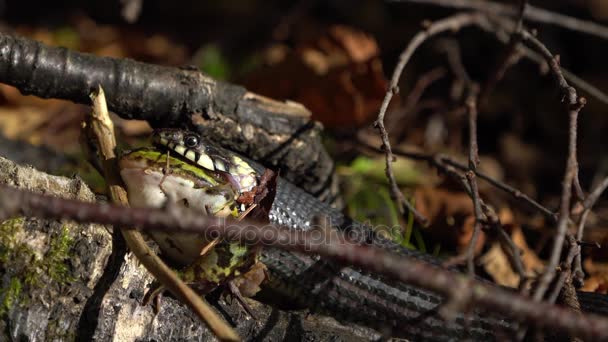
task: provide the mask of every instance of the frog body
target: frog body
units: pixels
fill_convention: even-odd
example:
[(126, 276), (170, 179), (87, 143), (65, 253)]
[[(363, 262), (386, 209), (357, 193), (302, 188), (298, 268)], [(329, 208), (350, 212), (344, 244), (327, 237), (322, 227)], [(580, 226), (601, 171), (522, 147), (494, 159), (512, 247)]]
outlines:
[[(162, 207), (168, 205), (178, 205), (198, 210), (208, 215), (223, 217), (237, 217), (240, 213), (236, 200), (239, 195), (230, 184), (226, 184), (221, 175), (205, 170), (151, 148), (134, 150), (122, 156), (119, 162), (122, 177), (127, 189), (130, 204), (135, 207)], [(206, 293), (227, 282), (244, 274), (257, 263), (257, 249), (235, 242), (222, 241), (216, 242), (214, 238), (192, 233), (152, 232), (151, 236), (159, 246), (163, 255), (167, 256), (173, 263), (183, 268), (180, 273), (184, 281), (192, 285), (202, 293)]]

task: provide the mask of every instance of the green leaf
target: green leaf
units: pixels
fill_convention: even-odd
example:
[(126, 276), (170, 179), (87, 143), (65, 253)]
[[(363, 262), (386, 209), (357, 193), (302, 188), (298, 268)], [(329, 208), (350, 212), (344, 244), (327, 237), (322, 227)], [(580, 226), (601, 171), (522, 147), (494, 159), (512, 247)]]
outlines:
[(53, 32), (53, 38), (56, 45), (70, 49), (78, 50), (80, 46), (80, 38), (78, 32), (71, 28), (66, 26), (67, 27), (62, 27), (58, 29)]
[(210, 44), (202, 47), (197, 53), (197, 58), (196, 63), (199, 69), (216, 79), (225, 80), (229, 78), (230, 74), (230, 66), (222, 52), (218, 46), (214, 44)]
[[(359, 155), (351, 164), (351, 168), (353, 172), (371, 177), (373, 180), (387, 183), (387, 179), (385, 171), (386, 164), (384, 158), (377, 158), (373, 159)], [(392, 164), (393, 170), (397, 183), (401, 185), (414, 184), (419, 183), (420, 178), (420, 174), (415, 168), (413, 162), (403, 159), (399, 159)]]

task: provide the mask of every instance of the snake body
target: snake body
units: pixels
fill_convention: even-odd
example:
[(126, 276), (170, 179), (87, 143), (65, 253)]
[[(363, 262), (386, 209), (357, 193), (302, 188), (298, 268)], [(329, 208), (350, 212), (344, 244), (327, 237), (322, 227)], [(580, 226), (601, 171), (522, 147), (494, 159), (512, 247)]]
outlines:
[[(371, 327), (389, 336), (403, 337), (419, 341), (424, 340), (443, 341), (469, 339), (478, 340), (494, 340), (501, 337), (512, 338), (517, 325), (513, 322), (494, 314), (478, 312), (474, 310), (466, 315), (458, 314), (452, 321), (446, 321), (437, 314), (443, 302), (443, 298), (428, 291), (376, 275), (356, 268), (340, 265), (335, 262), (293, 252), (264, 248), (259, 259), (266, 265), (269, 277), (266, 286), (306, 306), (313, 311), (323, 313), (347, 322), (353, 322)], [(371, 244), (398, 254), (419, 259), (439, 267), (441, 261), (433, 256), (405, 248), (389, 239), (383, 237), (369, 226), (353, 220), (284, 179), (278, 178), (276, 192), (269, 216), (271, 222), (292, 228), (305, 230), (312, 229), (316, 219), (321, 218), (363, 244)], [(194, 133), (165, 129), (156, 134), (163, 134), (165, 141), (160, 145), (167, 146), (195, 163), (207, 150), (223, 156), (223, 166), (226, 171), (239, 169), (246, 170), (247, 174), (262, 175), (265, 169), (262, 165), (241, 156), (236, 156), (233, 152), (214, 146)], [(580, 293), (581, 304), (585, 310), (602, 314), (608, 313), (608, 301), (604, 295)], [(188, 135), (196, 137), (190, 146), (180, 152), (175, 149), (175, 144), (188, 139)], [(194, 158), (188, 158), (189, 149), (196, 151)], [(206, 146), (205, 151), (196, 146)], [(173, 148), (169, 143), (173, 140)], [(156, 142), (160, 141), (157, 135)]]

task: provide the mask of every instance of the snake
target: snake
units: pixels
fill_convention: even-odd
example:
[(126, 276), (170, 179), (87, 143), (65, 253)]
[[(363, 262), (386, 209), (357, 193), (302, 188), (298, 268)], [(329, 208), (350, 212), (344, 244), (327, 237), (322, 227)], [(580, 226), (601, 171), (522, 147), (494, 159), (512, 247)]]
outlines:
[[(512, 336), (518, 324), (496, 314), (474, 310), (466, 314), (457, 314), (453, 320), (446, 321), (437, 313), (444, 301), (442, 297), (429, 291), (406, 284), (360, 269), (344, 265), (315, 256), (270, 248), (263, 249), (250, 254), (239, 262), (223, 269), (224, 280), (213, 279), (215, 285), (220, 285), (226, 279), (237, 279), (247, 273), (247, 269), (239, 266), (252, 266), (254, 258), (265, 266), (265, 278), (253, 287), (259, 285), (315, 312), (331, 316), (343, 322), (360, 324), (374, 329), (388, 337), (400, 337), (415, 340), (449, 341), (466, 339), (481, 340), (495, 340), (500, 336)], [(181, 129), (159, 129), (154, 132), (152, 138), (156, 153), (168, 152), (174, 155), (168, 160), (177, 160), (176, 165), (186, 165), (203, 178), (213, 179), (213, 186), (227, 186), (233, 193), (230, 198), (228, 207), (241, 213), (245, 208), (238, 201), (238, 194), (254, 189), (265, 169), (262, 165), (236, 153), (222, 148), (195, 132)], [(276, 192), (269, 215), (269, 222), (294, 229), (307, 230), (314, 228), (318, 218), (324, 218), (331, 226), (341, 230), (353, 240), (383, 248), (391, 252), (425, 261), (441, 268), (441, 259), (418, 251), (405, 248), (369, 226), (352, 219), (289, 182), (279, 177), (276, 186)], [(584, 309), (595, 313), (608, 314), (608, 299), (603, 295), (579, 292), (579, 299)], [(234, 258), (229, 249), (223, 249), (227, 259)], [(225, 202), (221, 201), (213, 208), (226, 208)], [(201, 188), (209, 188), (208, 183)]]

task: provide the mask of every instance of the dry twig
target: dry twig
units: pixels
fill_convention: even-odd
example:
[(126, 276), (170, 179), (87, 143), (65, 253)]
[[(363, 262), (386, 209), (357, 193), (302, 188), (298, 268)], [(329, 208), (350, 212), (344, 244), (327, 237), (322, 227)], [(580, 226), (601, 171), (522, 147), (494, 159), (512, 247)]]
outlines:
[(428, 225), (428, 220), (415, 210), (415, 209), (404, 197), (398, 187), (393, 173), (392, 164), (394, 158), (391, 146), (384, 122), (385, 115), (389, 104), (392, 98), (398, 91), (398, 85), (403, 70), (416, 50), (421, 45), (428, 39), (433, 36), (449, 30), (453, 31), (457, 31), (463, 27), (475, 24), (482, 25), (481, 22), (485, 20), (485, 16), (479, 13), (456, 15), (433, 23), (414, 37), (400, 56), (399, 61), (391, 78), (389, 88), (383, 101), (377, 118), (374, 124), (379, 130), (386, 156), (386, 172), (390, 185), (392, 197), (396, 200), (402, 214), (405, 212), (405, 206), (413, 213), (417, 222), (424, 226)]
[(496, 86), (503, 78), (509, 67), (516, 63), (519, 58), (519, 45), (522, 38), (520, 33), (523, 29), (523, 24), (525, 12), (527, 5), (527, 0), (520, 0), (517, 20), (512, 33), (510, 36), (508, 43), (503, 53), (490, 77), (486, 81), (480, 95), (479, 100), (480, 105), (486, 102), (488, 96)]
[(477, 180), (475, 174), (479, 164), (479, 156), (477, 138), (477, 93), (474, 89), (472, 93), (466, 101), (466, 105), (469, 119), (469, 169), (465, 174), (471, 190), (471, 194), (470, 195), (473, 202), (475, 221), (473, 234), (466, 252), (468, 269), (469, 275), (474, 276), (474, 253), (478, 238), (481, 230), (481, 226), (484, 219), (481, 207), (481, 201), (478, 188)]
[[(492, 16), (494, 20), (500, 21), (501, 25), (507, 27), (512, 27), (511, 31), (515, 32), (519, 21), (515, 22), (505, 17), (499, 17), (502, 15), (510, 15), (520, 17), (519, 14), (522, 10), (521, 3), (519, 8), (508, 6), (487, 1), (469, 0), (395, 0), (393, 1), (413, 2), (450, 7), (463, 8), (479, 10)], [(608, 95), (606, 93), (565, 69), (562, 71), (566, 79), (579, 89), (586, 92), (590, 96), (605, 104), (608, 104)], [(504, 32), (500, 29), (481, 25), (478, 27), (488, 32), (495, 34), (497, 39), (503, 43), (508, 44), (511, 40), (511, 35)], [(536, 14), (540, 16), (546, 16), (537, 11), (541, 11), (547, 12), (547, 17), (552, 17), (553, 14), (560, 16), (554, 13), (528, 5), (527, 4), (524, 18), (531, 20), (535, 20)], [(539, 54), (521, 45), (518, 49), (525, 56), (536, 63), (543, 63), (543, 59)], [(589, 23), (594, 27), (590, 27), (592, 31), (600, 33), (601, 36), (608, 39), (608, 28), (597, 24), (583, 21), (583, 25)], [(572, 27), (567, 27), (577, 31), (579, 25), (573, 23)], [(569, 20), (563, 21), (556, 20), (556, 24), (570, 22)], [(504, 10), (487, 10), (494, 7), (503, 9)], [(481, 103), (484, 103), (485, 96), (482, 92)], [(506, 61), (507, 63), (514, 62), (515, 58)], [(496, 78), (501, 78), (500, 74), (496, 74)], [(578, 20), (570, 17), (565, 17), (569, 19)], [(591, 32), (582, 30), (582, 32), (589, 33)], [(492, 88), (491, 83), (489, 88)], [(505, 10), (509, 12), (503, 12)]]
[[(524, 41), (542, 56), (549, 67), (567, 104), (570, 121), (568, 159), (563, 184), (559, 218), (557, 224), (557, 231), (550, 259), (546, 270), (541, 277), (533, 297), (538, 301), (542, 299), (551, 281), (553, 280), (563, 245), (569, 220), (569, 210), (572, 186), (576, 186), (579, 196), (583, 196), (578, 179), (578, 164), (576, 156), (576, 144), (577, 120), (578, 114), (586, 102), (584, 98), (579, 98), (575, 89), (568, 84), (561, 71), (558, 58), (553, 56), (549, 50), (529, 32), (523, 29), (523, 18), (526, 12), (526, 0), (521, 0), (519, 10), (519, 16), (508, 46), (506, 55), (497, 68), (497, 76), (492, 77), (489, 81), (490, 86), (502, 77), (508, 65), (509, 56), (514, 52), (520, 40)], [(429, 25), (426, 30), (419, 33), (412, 39), (402, 54), (391, 79), (391, 85), (380, 110), (376, 124), (379, 129), (386, 154), (387, 174), (394, 190), (398, 192), (390, 165), (394, 157), (383, 122), (385, 113), (389, 103), (398, 86), (398, 81), (405, 66), (417, 48), (430, 37), (437, 34), (449, 30), (456, 31), (467, 25), (476, 25), (486, 30), (491, 31), (487, 22), (477, 14), (459, 14), (436, 22)], [(475, 204), (476, 209), (480, 208), (478, 195), (474, 190), (476, 186), (474, 177), (477, 167), (476, 128), (476, 108), (468, 103), (469, 119), (469, 126), (471, 131), (468, 174), (469, 186), (469, 192)], [(479, 219), (482, 210), (476, 210), (476, 223), (472, 243), (479, 228)], [(467, 252), (469, 260), (469, 272), (472, 268), (471, 261), (471, 245)], [(435, 157), (427, 161), (439, 164)], [(520, 193), (514, 190), (516, 197)], [(550, 216), (555, 217), (552, 212)]]
[[(608, 28), (602, 25), (589, 21), (583, 20), (529, 5), (528, 5), (525, 13), (524, 18), (533, 21), (562, 27), (566, 29), (591, 35), (604, 39), (608, 39)], [(507, 5), (489, 1), (475, 0), (390, 0), (396, 2), (403, 2), (416, 3), (461, 9), (476, 10), (493, 15), (510, 16), (514, 17), (518, 15), (519, 9), (514, 6)]]
[(567, 231), (567, 226), (569, 222), (569, 217), (572, 189), (578, 168), (576, 143), (577, 137), (577, 120), (579, 112), (584, 106), (586, 102), (585, 98), (578, 97), (575, 89), (569, 85), (563, 76), (559, 64), (559, 59), (551, 54), (551, 52), (537, 39), (530, 32), (523, 30), (522, 35), (523, 41), (529, 44), (545, 58), (555, 79), (561, 94), (568, 108), (569, 122), (568, 155), (566, 169), (562, 185), (562, 194), (560, 202), (559, 219), (557, 225), (557, 229), (549, 262), (545, 271), (541, 277), (533, 296), (537, 301), (542, 299), (550, 283), (553, 279), (555, 275), (555, 269), (558, 265)]
[[(585, 199), (582, 203), (582, 210), (577, 227), (576, 240), (578, 244), (582, 241), (583, 237), (584, 230), (588, 216), (591, 210), (601, 195), (608, 187), (608, 177), (605, 177), (591, 192)], [(579, 285), (583, 286), (582, 285), (584, 281), (584, 274), (582, 266), (582, 262), (580, 253), (575, 257), (573, 269), (573, 275)]]

